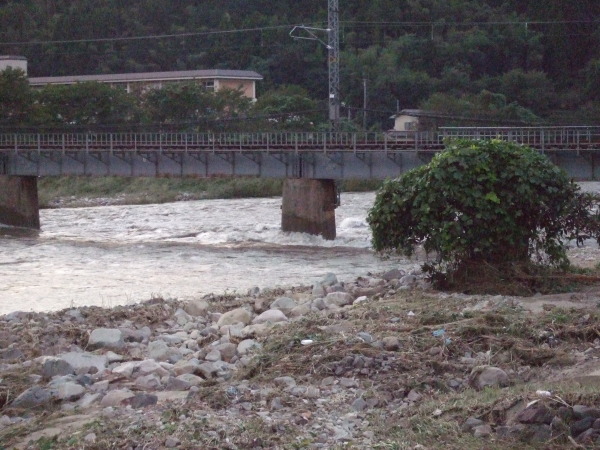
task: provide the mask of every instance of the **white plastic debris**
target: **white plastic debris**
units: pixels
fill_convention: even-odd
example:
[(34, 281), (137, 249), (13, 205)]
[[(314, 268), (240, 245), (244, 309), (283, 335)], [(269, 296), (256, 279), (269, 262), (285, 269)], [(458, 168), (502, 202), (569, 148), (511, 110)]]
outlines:
[(416, 315), (413, 311), (409, 311), (407, 314), (407, 316), (412, 317)]
[(305, 340), (301, 340), (301, 345), (309, 345), (313, 343), (314, 341), (311, 339), (303, 339)]
[(553, 394), (549, 391), (543, 390), (537, 390), (536, 393), (537, 396), (542, 397), (551, 397), (552, 395)]

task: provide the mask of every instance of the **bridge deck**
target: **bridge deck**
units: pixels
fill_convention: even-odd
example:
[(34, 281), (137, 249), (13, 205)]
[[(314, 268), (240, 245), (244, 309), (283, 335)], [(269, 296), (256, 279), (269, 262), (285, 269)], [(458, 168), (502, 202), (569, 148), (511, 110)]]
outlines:
[(0, 133), (0, 174), (29, 175), (76, 174), (80, 175), (177, 176), (253, 175), (275, 177), (348, 178), (381, 178), (397, 175), (428, 160), (432, 154), (444, 150), (446, 139), (500, 139), (519, 143), (549, 154), (560, 162), (561, 158), (583, 157), (592, 166), (583, 170), (584, 177), (596, 178), (595, 156), (600, 150), (600, 127), (463, 127), (459, 128), (442, 128), (434, 132), (415, 131), (380, 133), (319, 133), (313, 132), (291, 133), (96, 133)]

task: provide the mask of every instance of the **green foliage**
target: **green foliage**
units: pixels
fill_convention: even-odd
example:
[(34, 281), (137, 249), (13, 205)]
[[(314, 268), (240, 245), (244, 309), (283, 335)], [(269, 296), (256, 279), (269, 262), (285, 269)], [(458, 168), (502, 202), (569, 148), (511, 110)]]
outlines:
[(135, 97), (128, 94), (123, 90), (113, 88), (106, 84), (95, 82), (85, 82), (71, 85), (49, 85), (35, 93), (35, 102), (37, 110), (37, 115), (34, 121), (38, 124), (45, 126), (68, 126), (109, 125), (120, 124), (134, 121), (137, 117), (138, 112)]
[(448, 150), (435, 156), (430, 163), (410, 171), (398, 179), (384, 182), (367, 217), (373, 233), (373, 245), (376, 251), (394, 250), (411, 256), (420, 244), (425, 251), (436, 255), (435, 263), (426, 268), (434, 274), (457, 269), (463, 263), (480, 262), (496, 265), (508, 262), (527, 261), (531, 258), (555, 266), (568, 265), (563, 240), (567, 238), (581, 239), (585, 234), (600, 238), (600, 219), (588, 209), (593, 203), (592, 197), (580, 193), (578, 186), (569, 180), (564, 172), (534, 150), (501, 141), (458, 141), (448, 142)]
[(23, 71), (19, 69), (8, 68), (0, 73), (0, 125), (18, 126), (25, 125), (30, 118), (33, 105), (32, 96), (27, 78)]

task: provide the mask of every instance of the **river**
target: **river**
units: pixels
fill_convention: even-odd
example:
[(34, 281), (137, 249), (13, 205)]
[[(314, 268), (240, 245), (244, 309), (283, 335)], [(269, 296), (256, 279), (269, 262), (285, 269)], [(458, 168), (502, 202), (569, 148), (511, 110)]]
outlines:
[(379, 260), (370, 249), (370, 231), (366, 221), (366, 215), (374, 200), (374, 193), (343, 193), (340, 206), (336, 211), (337, 237), (333, 242), (301, 233), (284, 233), (280, 230), (281, 216), (281, 198), (193, 201), (151, 205), (111, 206), (41, 210), (42, 231), (37, 234), (5, 228), (0, 229), (0, 315), (15, 311), (46, 311), (88, 305), (108, 307), (138, 302), (155, 297), (187, 299), (211, 293), (245, 293), (251, 287), (269, 288), (311, 284), (329, 272), (335, 273), (341, 281), (350, 281), (369, 272), (379, 272), (398, 267), (410, 270), (419, 266), (416, 262), (404, 259)]

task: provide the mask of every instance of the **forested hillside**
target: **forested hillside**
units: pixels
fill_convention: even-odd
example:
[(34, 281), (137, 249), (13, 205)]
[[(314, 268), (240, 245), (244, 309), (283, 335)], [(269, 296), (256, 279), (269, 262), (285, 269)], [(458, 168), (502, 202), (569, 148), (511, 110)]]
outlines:
[[(489, 118), (529, 123), (600, 124), (600, 4), (597, 0), (526, 2), (515, 0), (340, 0), (342, 61), (341, 66), (342, 114), (350, 119), (346, 127), (361, 127), (364, 85), (367, 90), (368, 128), (385, 129), (391, 126), (389, 116), (399, 108), (422, 108), (456, 116)], [(302, 111), (307, 107), (325, 111), (327, 92), (327, 49), (318, 42), (292, 39), (288, 34), (295, 23), (326, 28), (328, 0), (280, 1), (252, 0), (23, 0), (0, 2), (0, 53), (27, 56), (31, 76), (219, 68), (256, 70), (266, 78), (259, 85), (259, 95), (272, 99), (262, 104), (261, 114)], [(324, 113), (298, 119), (307, 123), (326, 119)]]

